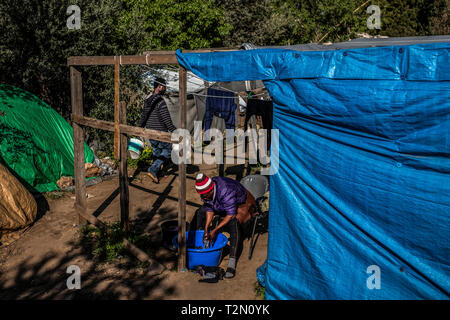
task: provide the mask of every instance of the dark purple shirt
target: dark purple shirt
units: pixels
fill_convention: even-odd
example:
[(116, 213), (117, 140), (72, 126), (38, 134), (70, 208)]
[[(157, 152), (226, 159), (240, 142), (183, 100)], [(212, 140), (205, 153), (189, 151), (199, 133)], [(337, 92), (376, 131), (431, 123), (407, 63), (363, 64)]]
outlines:
[(240, 204), (245, 203), (247, 195), (247, 191), (244, 186), (237, 181), (230, 178), (217, 176), (212, 178), (215, 183), (215, 191), (214, 196), (212, 201), (204, 201), (204, 205), (208, 211), (213, 211), (226, 212), (227, 215), (237, 215), (237, 208)]

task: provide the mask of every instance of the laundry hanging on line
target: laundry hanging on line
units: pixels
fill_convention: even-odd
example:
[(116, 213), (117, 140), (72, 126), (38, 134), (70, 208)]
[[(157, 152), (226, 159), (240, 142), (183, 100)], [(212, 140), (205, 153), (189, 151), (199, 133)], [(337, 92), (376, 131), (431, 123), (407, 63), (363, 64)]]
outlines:
[(255, 98), (249, 98), (247, 104), (245, 122), (244, 128), (247, 128), (248, 122), (252, 115), (261, 116), (262, 120), (262, 125), (264, 129), (267, 129), (267, 144), (269, 148), (270, 146), (271, 137), (271, 133), (273, 118), (273, 102), (268, 100), (262, 100)]
[(205, 141), (210, 139), (209, 135), (207, 131), (210, 129), (212, 121), (214, 116), (224, 119), (226, 129), (235, 129), (235, 113), (237, 106), (235, 102), (235, 99), (231, 99), (231, 97), (235, 97), (235, 93), (233, 92), (215, 89), (213, 88), (208, 88), (207, 93), (206, 105), (205, 124)]

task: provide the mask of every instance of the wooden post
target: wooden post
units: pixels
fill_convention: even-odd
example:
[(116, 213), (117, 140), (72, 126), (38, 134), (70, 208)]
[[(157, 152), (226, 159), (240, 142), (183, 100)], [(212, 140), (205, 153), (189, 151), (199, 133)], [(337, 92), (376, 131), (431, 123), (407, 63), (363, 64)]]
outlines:
[[(75, 191), (75, 209), (78, 214), (78, 221), (79, 225), (85, 224), (87, 221), (83, 217), (86, 213), (87, 202), (86, 197), (85, 168), (84, 130), (80, 125), (74, 122), (73, 125), (74, 159)], [(82, 83), (81, 73), (73, 67), (70, 67), (71, 96), (72, 112), (75, 115), (83, 116), (83, 106)]]
[(120, 123), (119, 119), (120, 109), (120, 97), (119, 93), (120, 81), (120, 61), (116, 55), (114, 58), (114, 67), (115, 65), (114, 74), (114, 130), (114, 156), (116, 159), (120, 159), (120, 150), (119, 131), (120, 131), (119, 127)]
[[(127, 151), (127, 143), (128, 139), (125, 133), (120, 132), (120, 156), (119, 179), (120, 201), (121, 222), (121, 226), (122, 230), (124, 230), (126, 234), (130, 231), (129, 220), (129, 186), (127, 166), (127, 160), (128, 156)], [(120, 107), (119, 120), (120, 124), (127, 124), (127, 119), (126, 117), (127, 113), (127, 108), (125, 102), (121, 102)]]
[[(178, 208), (178, 271), (184, 270), (186, 266), (186, 195), (186, 164), (182, 160), (179, 165), (178, 175), (179, 181)], [(180, 66), (179, 73), (179, 129), (186, 129), (187, 125), (186, 123), (187, 103), (187, 74), (186, 69)]]

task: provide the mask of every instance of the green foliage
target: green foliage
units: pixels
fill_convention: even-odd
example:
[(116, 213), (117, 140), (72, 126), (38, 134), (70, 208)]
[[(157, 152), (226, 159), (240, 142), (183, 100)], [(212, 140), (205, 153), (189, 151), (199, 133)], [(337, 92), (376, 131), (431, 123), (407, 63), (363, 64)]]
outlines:
[[(114, 222), (112, 223), (108, 223), (106, 228), (102, 229), (91, 225), (83, 225), (80, 229), (80, 233), (83, 237), (86, 244), (87, 243), (92, 255), (101, 262), (111, 262), (119, 260), (128, 254), (128, 253), (123, 243), (124, 234), (120, 227), (120, 222)], [(141, 249), (148, 252), (151, 247), (151, 239), (149, 235), (143, 234), (138, 234), (133, 229), (127, 236), (127, 240)], [(140, 263), (135, 261), (138, 267), (145, 267), (145, 263)], [(131, 256), (129, 257), (133, 258), (135, 257)]]
[[(375, 0), (371, 1), (355, 0), (340, 1), (328, 0), (108, 0), (91, 1), (87, 0), (21, 0), (1, 0), (0, 5), (0, 82), (17, 86), (36, 95), (68, 120), (71, 112), (69, 72), (67, 61), (68, 56), (138, 54), (148, 50), (198, 49), (212, 47), (239, 46), (246, 41), (257, 45), (281, 45), (314, 42), (334, 42), (356, 38), (361, 32), (373, 35), (400, 36), (450, 34), (449, 12), (450, 0)], [(114, 94), (112, 66), (78, 67), (83, 72), (83, 88), (85, 115), (108, 121), (114, 120), (113, 108)], [(121, 90), (120, 99), (127, 104), (127, 124), (136, 125), (143, 106), (143, 100), (151, 89), (140, 79), (145, 70), (142, 66), (127, 66), (121, 68)], [(87, 142), (97, 142), (94, 151), (102, 150), (111, 154), (113, 146), (113, 133), (92, 129), (87, 129)], [(381, 30), (368, 30), (366, 23), (369, 15), (366, 10), (373, 3), (381, 8)], [(66, 25), (69, 16), (66, 12), (69, 5), (78, 5), (81, 10), (81, 30), (69, 30)]]
[(152, 151), (151, 147), (147, 146), (146, 146), (138, 159), (133, 159), (129, 158), (128, 161), (128, 166), (131, 168), (144, 168), (149, 166), (152, 162)]
[(127, 37), (130, 30), (139, 29), (141, 32), (146, 34), (145, 40), (139, 44), (142, 50), (175, 50), (179, 48), (188, 49), (194, 49), (222, 46), (222, 37), (226, 36), (231, 26), (224, 21), (224, 13), (222, 9), (214, 6), (212, 1), (204, 0), (125, 0), (124, 2), (127, 9), (124, 12), (120, 20), (119, 34), (123, 38)]
[(258, 283), (260, 282), (255, 282), (254, 285), (255, 292), (257, 296), (265, 300), (265, 288)]
[[(373, 35), (400, 36), (413, 36), (449, 33), (449, 0), (375, 0), (371, 1), (355, 0), (340, 1), (330, 0), (320, 0), (314, 1), (304, 0), (215, 0), (215, 4), (225, 9), (225, 20), (233, 26), (224, 42), (225, 46), (235, 46), (247, 42), (258, 45), (285, 45), (290, 44), (344, 41), (358, 37), (362, 33)], [(367, 26), (367, 19), (371, 16), (366, 11), (370, 5), (379, 5), (381, 12), (381, 30), (369, 30)]]

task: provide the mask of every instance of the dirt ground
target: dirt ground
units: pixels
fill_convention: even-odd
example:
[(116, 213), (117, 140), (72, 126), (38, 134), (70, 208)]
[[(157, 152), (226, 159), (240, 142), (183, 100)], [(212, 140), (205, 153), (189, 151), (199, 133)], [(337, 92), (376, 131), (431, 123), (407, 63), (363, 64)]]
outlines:
[[(200, 276), (190, 271), (176, 272), (177, 255), (161, 246), (162, 236), (160, 225), (165, 221), (177, 219), (178, 181), (176, 171), (163, 178), (159, 184), (154, 184), (149, 177), (141, 173), (134, 176), (130, 184), (130, 219), (141, 221), (146, 224), (144, 229), (154, 238), (157, 260), (169, 269), (159, 276), (149, 276), (144, 268), (130, 268), (120, 260), (113, 263), (95, 263), (82, 245), (77, 216), (74, 209), (74, 194), (68, 192), (58, 199), (39, 198), (39, 219), (30, 227), (21, 233), (17, 240), (8, 245), (0, 247), (0, 299), (193, 299), (217, 300), (234, 299), (258, 300), (262, 298), (255, 292), (256, 269), (263, 264), (267, 255), (267, 232), (258, 235), (252, 259), (248, 261), (249, 239), (245, 239), (242, 254), (237, 266), (236, 278), (222, 280), (217, 283), (199, 283)], [(87, 188), (88, 198), (88, 213), (92, 213), (103, 221), (118, 221), (120, 217), (120, 208), (118, 192), (118, 177)], [(194, 187), (196, 174), (200, 171), (198, 167), (188, 165), (187, 180), (187, 222), (191, 219), (195, 211), (200, 206), (201, 201)], [(78, 265), (81, 270), (81, 290), (68, 290), (66, 282), (69, 276), (66, 269), (71, 265)], [(243, 176), (241, 171), (232, 173), (233, 168), (227, 168), (225, 172), (227, 176), (239, 179)], [(202, 171), (211, 176), (217, 175), (216, 166), (202, 167)], [(228, 254), (222, 258), (220, 266), (226, 270)], [(134, 170), (130, 170), (130, 175), (135, 174)]]

